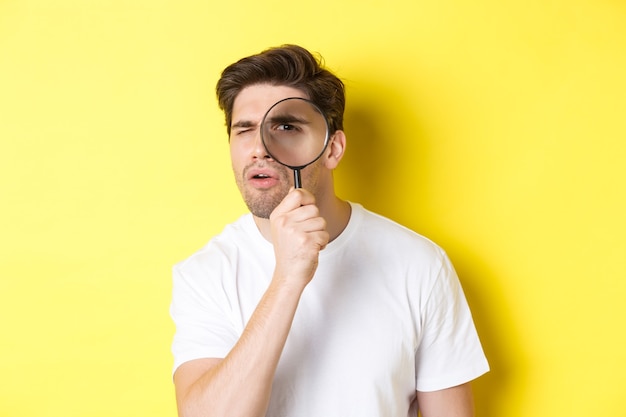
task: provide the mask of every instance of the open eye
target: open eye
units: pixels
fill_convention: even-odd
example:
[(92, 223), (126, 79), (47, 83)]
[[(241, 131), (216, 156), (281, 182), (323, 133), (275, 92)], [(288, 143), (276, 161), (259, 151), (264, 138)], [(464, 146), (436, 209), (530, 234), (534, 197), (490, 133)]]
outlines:
[(289, 124), (280, 124), (276, 126), (276, 130), (282, 131), (286, 131), (293, 130), (296, 128), (293, 125)]
[(294, 125), (295, 124), (284, 123), (280, 123), (275, 126), (275, 130), (285, 132), (291, 131), (295, 131), (299, 130), (298, 126)]

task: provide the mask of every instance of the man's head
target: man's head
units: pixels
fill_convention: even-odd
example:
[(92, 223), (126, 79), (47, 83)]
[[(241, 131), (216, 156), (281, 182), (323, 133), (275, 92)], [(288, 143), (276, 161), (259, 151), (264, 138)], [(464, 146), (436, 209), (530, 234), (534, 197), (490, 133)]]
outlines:
[(318, 105), (326, 115), (329, 122), (331, 133), (337, 130), (343, 130), (343, 116), (345, 105), (345, 95), (344, 84), (339, 78), (323, 67), (321, 61), (304, 48), (294, 45), (285, 45), (280, 47), (270, 48), (258, 54), (244, 58), (229, 66), (224, 70), (216, 88), (219, 105), (225, 114), (227, 130), (230, 136), (231, 130), (233, 103), (238, 94), (246, 87), (257, 84), (266, 84), (291, 87), (302, 91), (304, 95)]
[(286, 196), (293, 184), (293, 174), (290, 169), (273, 160), (260, 140), (260, 126), (263, 116), (274, 103), (289, 97), (299, 97), (309, 99), (318, 105), (328, 118), (331, 133), (328, 145), (319, 159), (302, 170), (302, 181), (306, 189), (315, 195), (318, 204), (328, 204), (334, 197), (332, 173), (342, 157), (346, 141), (342, 128), (345, 100), (343, 83), (334, 75), (321, 67), (320, 62), (304, 49), (297, 46), (289, 45), (270, 49), (260, 54), (245, 58), (227, 67), (217, 85), (217, 91), (220, 107), (225, 111), (232, 167), (238, 187), (250, 211), (258, 218), (267, 219), (275, 208)]

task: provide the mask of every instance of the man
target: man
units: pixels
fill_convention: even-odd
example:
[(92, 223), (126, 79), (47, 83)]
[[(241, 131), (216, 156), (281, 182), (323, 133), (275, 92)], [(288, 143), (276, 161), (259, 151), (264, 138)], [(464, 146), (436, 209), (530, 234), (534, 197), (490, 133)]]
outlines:
[[(204, 248), (175, 267), (171, 313), (177, 328), (173, 343), (176, 395), (180, 416), (246, 416), (340, 417), (355, 416), (417, 416), (419, 410), (424, 417), (473, 416), (473, 402), (469, 382), (489, 370), (461, 286), (445, 253), (431, 241), (395, 223), (335, 196), (332, 173), (343, 157), (347, 142), (343, 130), (344, 84), (303, 48), (288, 44), (240, 60), (225, 69), (216, 87), (219, 103), (226, 116), (232, 165), (237, 185), (251, 213), (228, 226)], [(321, 159), (302, 170), (303, 189), (292, 188), (292, 171), (273, 160), (262, 145), (259, 126), (266, 111), (275, 103), (290, 96), (310, 99), (323, 110), (329, 121), (331, 136)]]

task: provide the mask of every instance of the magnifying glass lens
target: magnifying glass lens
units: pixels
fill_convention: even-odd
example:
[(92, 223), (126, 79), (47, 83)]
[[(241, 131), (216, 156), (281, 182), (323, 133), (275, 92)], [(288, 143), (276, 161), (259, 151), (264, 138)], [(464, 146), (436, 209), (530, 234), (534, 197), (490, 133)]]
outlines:
[(328, 142), (328, 127), (326, 119), (320, 109), (308, 100), (300, 98), (290, 98), (280, 101), (272, 106), (265, 115), (261, 128), (261, 134), (264, 146), (274, 160), (292, 169), (302, 169), (319, 158), (323, 152)]

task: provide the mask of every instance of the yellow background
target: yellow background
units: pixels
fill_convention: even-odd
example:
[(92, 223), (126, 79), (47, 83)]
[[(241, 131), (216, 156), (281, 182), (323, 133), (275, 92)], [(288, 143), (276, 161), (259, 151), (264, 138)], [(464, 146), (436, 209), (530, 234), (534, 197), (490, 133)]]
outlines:
[(447, 250), (458, 269), (493, 370), (475, 384), (478, 416), (623, 416), (626, 381), (626, 219), (626, 5), (620, 0), (569, 0), (319, 1), (315, 2), (148, 0), (0, 0), (0, 417), (175, 416), (169, 345), (173, 330), (168, 313), (171, 285), (170, 266), (193, 252), (245, 210), (232, 179), (223, 118), (216, 105), (213, 88), (221, 70), (236, 59), (281, 43), (298, 43), (319, 53), (346, 81), (348, 154), (336, 175), (340, 194), (398, 221), (435, 240)]

